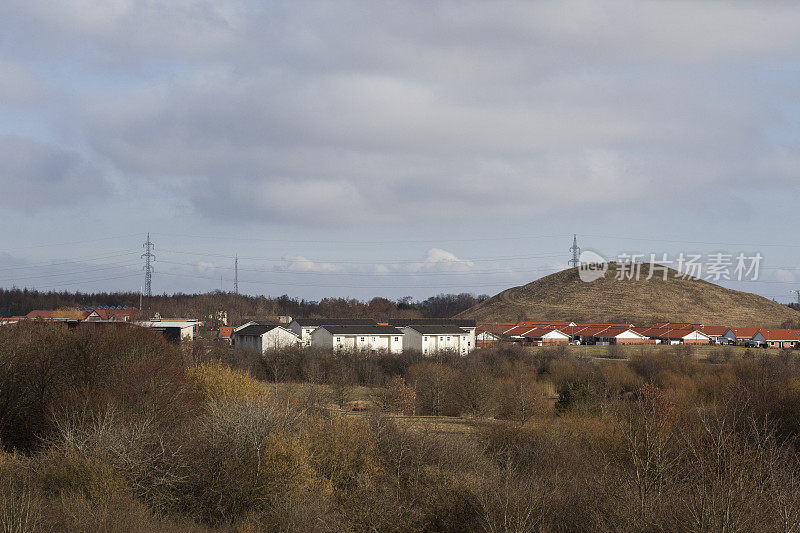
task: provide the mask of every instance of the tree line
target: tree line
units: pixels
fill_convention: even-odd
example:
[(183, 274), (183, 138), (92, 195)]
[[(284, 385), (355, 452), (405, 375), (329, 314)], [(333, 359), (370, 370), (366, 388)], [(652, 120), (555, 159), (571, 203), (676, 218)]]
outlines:
[[(318, 300), (299, 299), (284, 295), (276, 297), (238, 294), (228, 292), (217, 291), (208, 293), (186, 294), (182, 293), (154, 295), (143, 300), (145, 314), (159, 313), (165, 317), (192, 317), (207, 320), (221, 310), (227, 311), (229, 323), (237, 324), (247, 320), (285, 315), (295, 317), (330, 317), (415, 318), (419, 317), (446, 318), (461, 312), (488, 298), (486, 294), (478, 296), (469, 293), (451, 294), (439, 294), (420, 301), (408, 296), (393, 300), (381, 297), (376, 297), (366, 301), (352, 298), (325, 298)], [(55, 309), (78, 306), (97, 305), (138, 307), (140, 300), (139, 292), (101, 292), (93, 293), (58, 291), (43, 292), (35, 290), (13, 288), (0, 290), (0, 316), (8, 317), (24, 315), (35, 309)]]

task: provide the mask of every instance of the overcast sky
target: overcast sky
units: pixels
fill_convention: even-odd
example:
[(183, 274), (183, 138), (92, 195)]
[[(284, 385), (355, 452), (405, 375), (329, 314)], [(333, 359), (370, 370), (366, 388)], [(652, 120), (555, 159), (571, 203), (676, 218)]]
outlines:
[(676, 1), (378, 2), (260, 2), (240, 0), (2, 0), (0, 7), (0, 266), (1, 286), (78, 289), (140, 289), (140, 249), (148, 230), (156, 244), (155, 292), (231, 290), (233, 255), (239, 254), (242, 292), (320, 298), (326, 296), (427, 296), (440, 292), (494, 293), (565, 267), (573, 232), (581, 245), (611, 258), (619, 253), (762, 252), (765, 268), (758, 283), (728, 284), (786, 302), (800, 285), (800, 242), (797, 238), (800, 173), (800, 3), (788, 1)]

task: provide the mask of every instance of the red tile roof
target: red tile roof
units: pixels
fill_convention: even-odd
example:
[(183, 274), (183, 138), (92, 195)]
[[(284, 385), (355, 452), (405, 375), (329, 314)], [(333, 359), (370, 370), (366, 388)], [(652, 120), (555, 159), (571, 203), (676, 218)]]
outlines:
[(769, 329), (762, 328), (759, 331), (767, 341), (800, 341), (800, 331), (789, 329)]
[(693, 327), (661, 327), (639, 328), (634, 328), (635, 332), (648, 337), (665, 338), (683, 338), (696, 331), (702, 334), (707, 335)]
[(103, 309), (101, 308), (87, 309), (83, 311), (84, 317), (87, 317), (93, 313), (97, 313), (102, 320), (121, 319), (134, 316), (138, 313), (138, 309), (131, 307), (123, 309)]
[(516, 324), (512, 323), (504, 323), (482, 322), (477, 323), (476, 334), (479, 334), (485, 331), (493, 333), (503, 333), (508, 330), (516, 326)]
[(552, 327), (538, 327), (530, 328), (526, 326), (518, 326), (511, 331), (505, 334), (527, 338), (540, 338), (544, 335), (556, 331), (564, 335), (570, 336), (562, 330)]
[(540, 327), (560, 327), (569, 326), (574, 322), (564, 321), (521, 321), (517, 324), (521, 326)]
[(222, 338), (227, 339), (231, 338), (232, 333), (235, 328), (234, 326), (221, 326), (223, 327), (219, 327), (219, 337)]
[(56, 311), (52, 310), (34, 310), (25, 315), (25, 318), (32, 319), (49, 319), (53, 317)]
[(750, 338), (758, 332), (761, 329), (757, 327), (731, 327), (730, 329), (734, 334), (738, 338)]

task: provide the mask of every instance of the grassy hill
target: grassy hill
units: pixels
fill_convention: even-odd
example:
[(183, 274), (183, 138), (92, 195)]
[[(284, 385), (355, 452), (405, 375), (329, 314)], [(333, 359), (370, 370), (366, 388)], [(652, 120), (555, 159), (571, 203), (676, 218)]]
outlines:
[(511, 288), (457, 315), (461, 318), (473, 318), (486, 321), (549, 320), (568, 320), (594, 322), (631, 322), (637, 325), (646, 325), (658, 321), (688, 322), (714, 325), (779, 327), (788, 320), (800, 322), (800, 312), (755, 294), (727, 289), (703, 280), (675, 278), (675, 270), (670, 270), (667, 280), (663, 280), (658, 270), (652, 280), (646, 281), (649, 265), (643, 265), (640, 280), (617, 281), (614, 276), (616, 269), (612, 265), (605, 277), (589, 283), (582, 282), (575, 267), (542, 278), (522, 286)]

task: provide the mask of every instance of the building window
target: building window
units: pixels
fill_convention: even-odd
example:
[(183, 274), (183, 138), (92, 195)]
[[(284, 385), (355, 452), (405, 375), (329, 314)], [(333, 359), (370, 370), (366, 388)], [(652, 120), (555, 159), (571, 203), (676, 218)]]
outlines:
[(471, 341), (468, 341), (467, 344), (468, 347), (471, 346)]
[(399, 341), (399, 337), (394, 337), (394, 342), (398, 342)]
[(373, 342), (377, 339), (373, 336), (371, 339)]
[(451, 341), (451, 337), (448, 336), (447, 339), (447, 341)]
[(444, 341), (444, 337), (439, 337), (440, 342), (441, 341)]
[(428, 341), (428, 337), (424, 337), (424, 341)]
[(360, 340), (362, 342), (366, 341), (365, 340), (365, 337), (361, 337)]
[(341, 341), (341, 337), (337, 337), (336, 340), (337, 343), (340, 343)]

